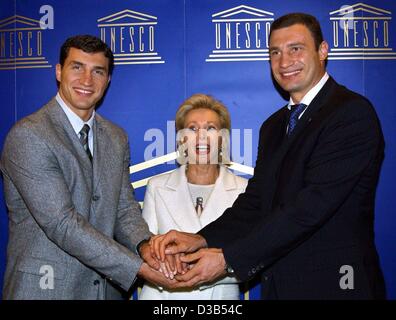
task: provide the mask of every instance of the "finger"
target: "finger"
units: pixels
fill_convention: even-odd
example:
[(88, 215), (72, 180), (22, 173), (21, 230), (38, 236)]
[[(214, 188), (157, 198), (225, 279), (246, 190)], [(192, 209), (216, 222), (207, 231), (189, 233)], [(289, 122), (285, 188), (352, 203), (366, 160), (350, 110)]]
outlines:
[(151, 256), (152, 255), (148, 253), (144, 255), (143, 258), (150, 267), (156, 270), (158, 270), (160, 269), (160, 265), (158, 261), (159, 260), (157, 260)]
[(175, 278), (174, 277), (173, 270), (172, 270), (168, 260), (166, 260), (165, 263), (170, 280), (171, 279)]
[(164, 262), (160, 262), (161, 268), (163, 275), (167, 278), (169, 278), (169, 274), (166, 266)]
[(184, 274), (188, 271), (189, 267), (189, 264), (183, 262), (182, 265), (182, 273), (180, 274)]
[(154, 255), (155, 255), (157, 259), (162, 261), (161, 258), (160, 254), (159, 253), (159, 248), (161, 241), (161, 239), (165, 236), (163, 235), (161, 236), (159, 236), (154, 239), (153, 244)]
[(160, 236), (161, 235), (155, 235), (151, 237), (150, 236), (149, 242), (151, 254), (154, 258), (155, 256), (154, 243), (155, 243)]
[(166, 247), (165, 251), (163, 252), (167, 255), (174, 255), (185, 251), (185, 246), (182, 245), (184, 244), (176, 244)]
[(197, 252), (189, 254), (183, 255), (185, 256), (180, 257), (181, 261), (186, 263), (190, 263), (200, 259), (202, 257), (202, 253), (201, 251), (197, 251)]
[(166, 257), (167, 267), (168, 265), (168, 270), (173, 276), (175, 273), (175, 259), (173, 255), (167, 255)]
[(156, 248), (156, 252), (159, 257), (160, 260), (164, 262), (165, 260), (165, 249), (168, 244), (168, 240), (167, 238), (169, 237), (169, 233), (167, 233), (158, 241), (158, 245)]
[(201, 274), (201, 270), (198, 269), (200, 268), (192, 268), (184, 274), (182, 275), (176, 275), (175, 279), (178, 281), (186, 282), (189, 281), (194, 278), (200, 275)]
[(203, 283), (200, 278), (199, 276), (196, 276), (194, 277), (188, 281), (182, 282), (184, 281), (179, 281), (172, 286), (175, 288), (190, 288), (195, 287)]
[(179, 274), (183, 274), (183, 268), (182, 263), (180, 259), (181, 254), (177, 254), (173, 257), (175, 257), (175, 261), (176, 269), (175, 271)]
[(165, 261), (165, 251), (166, 249), (169, 245), (170, 244), (175, 241), (175, 232), (173, 231), (169, 231), (161, 240), (160, 242), (159, 249), (160, 256), (162, 261)]

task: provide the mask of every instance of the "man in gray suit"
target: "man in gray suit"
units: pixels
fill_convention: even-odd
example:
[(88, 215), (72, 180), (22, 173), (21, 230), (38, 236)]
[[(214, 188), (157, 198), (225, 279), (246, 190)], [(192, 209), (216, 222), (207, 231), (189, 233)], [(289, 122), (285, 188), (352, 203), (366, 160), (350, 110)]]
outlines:
[(121, 293), (118, 289), (129, 290), (137, 275), (166, 288), (173, 284), (158, 271), (160, 265), (151, 258), (147, 242), (151, 235), (141, 215), (139, 204), (135, 201), (129, 179), (129, 148), (127, 135), (123, 130), (95, 113), (95, 106), (102, 97), (109, 83), (113, 65), (113, 55), (108, 46), (96, 37), (85, 35), (70, 38), (62, 45), (60, 56), (60, 62), (56, 67), (56, 77), (59, 83), (59, 93), (44, 107), (15, 124), (7, 136), (1, 159), (1, 170), (3, 174), (6, 201), (9, 213), (9, 240), (3, 294), (4, 299), (118, 299)]

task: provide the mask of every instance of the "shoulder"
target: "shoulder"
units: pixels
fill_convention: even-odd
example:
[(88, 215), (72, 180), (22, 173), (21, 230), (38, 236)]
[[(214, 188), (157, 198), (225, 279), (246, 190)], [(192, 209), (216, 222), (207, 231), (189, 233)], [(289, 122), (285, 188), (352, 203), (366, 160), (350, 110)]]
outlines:
[(224, 168), (224, 173), (223, 178), (226, 182), (227, 184), (231, 182), (235, 185), (237, 189), (245, 189), (248, 183), (248, 179), (245, 178), (237, 175), (234, 173), (229, 169), (225, 167)]
[(272, 114), (263, 122), (260, 128), (260, 134), (267, 128), (271, 128), (274, 126), (278, 126), (279, 122), (283, 119), (284, 119), (286, 112), (287, 114), (288, 108), (287, 110), (287, 105), (284, 106)]
[(51, 120), (46, 111), (46, 106), (37, 111), (23, 118), (15, 123), (10, 130), (7, 136), (7, 140), (18, 141), (22, 143), (26, 142), (30, 142), (33, 140), (41, 140), (46, 135), (44, 134), (51, 125)]
[(148, 188), (154, 189), (160, 187), (166, 186), (167, 183), (172, 176), (175, 176), (180, 174), (181, 167), (178, 168), (174, 170), (174, 171), (163, 174), (160, 174), (149, 179), (147, 185)]
[(120, 141), (124, 143), (128, 143), (128, 136), (125, 130), (116, 124), (100, 115), (96, 112), (95, 119), (99, 128), (105, 131), (107, 135), (109, 135), (113, 142), (114, 141)]
[(358, 93), (351, 90), (344, 86), (339, 84), (332, 80), (334, 83), (334, 89), (329, 99), (328, 103), (334, 111), (334, 113), (338, 114), (344, 117), (346, 116), (359, 118), (366, 117), (371, 117), (376, 118), (376, 112), (374, 107), (368, 98)]
[(233, 174), (237, 185), (239, 187), (244, 188), (246, 187), (248, 183), (248, 179), (245, 178), (237, 175)]

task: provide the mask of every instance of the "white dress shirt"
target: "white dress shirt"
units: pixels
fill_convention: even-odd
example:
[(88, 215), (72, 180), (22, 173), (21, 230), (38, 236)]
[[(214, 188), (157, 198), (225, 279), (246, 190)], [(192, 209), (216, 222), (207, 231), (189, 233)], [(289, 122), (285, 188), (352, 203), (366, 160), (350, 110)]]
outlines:
[[(327, 72), (325, 72), (325, 73), (321, 79), (314, 87), (310, 89), (302, 99), (300, 103), (307, 105), (307, 106), (303, 112), (299, 115), (298, 119), (300, 119), (307, 109), (308, 109), (309, 105), (319, 92), (325, 84), (326, 82), (329, 78), (329, 76)], [(292, 98), (293, 97), (290, 97), (288, 107), (289, 110), (291, 110), (291, 106), (295, 104)]]
[(58, 92), (56, 96), (56, 99), (59, 104), (65, 113), (72, 126), (78, 137), (80, 140), (80, 132), (84, 125), (84, 124), (88, 124), (90, 128), (88, 135), (88, 144), (92, 155), (94, 154), (93, 151), (93, 129), (92, 131), (95, 114), (95, 109), (92, 114), (92, 115), (89, 120), (85, 122), (75, 113), (69, 108), (63, 100)]

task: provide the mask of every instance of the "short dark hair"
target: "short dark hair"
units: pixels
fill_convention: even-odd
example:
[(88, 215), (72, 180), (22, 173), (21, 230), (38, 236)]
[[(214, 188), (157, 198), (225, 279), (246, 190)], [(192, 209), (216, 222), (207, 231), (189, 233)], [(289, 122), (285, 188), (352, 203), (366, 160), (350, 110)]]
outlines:
[(96, 53), (103, 52), (105, 57), (109, 59), (109, 74), (113, 74), (112, 73), (114, 66), (114, 57), (112, 52), (108, 45), (99, 38), (91, 35), (77, 35), (67, 39), (63, 44), (60, 51), (59, 63), (63, 67), (65, 61), (69, 53), (70, 48), (74, 48), (79, 49), (87, 53)]
[(304, 13), (291, 13), (282, 16), (276, 19), (271, 25), (269, 39), (273, 31), (284, 28), (289, 27), (296, 24), (301, 24), (308, 28), (314, 40), (315, 46), (318, 51), (320, 44), (324, 41), (322, 31), (320, 25), (318, 21), (314, 16)]

